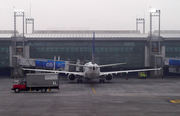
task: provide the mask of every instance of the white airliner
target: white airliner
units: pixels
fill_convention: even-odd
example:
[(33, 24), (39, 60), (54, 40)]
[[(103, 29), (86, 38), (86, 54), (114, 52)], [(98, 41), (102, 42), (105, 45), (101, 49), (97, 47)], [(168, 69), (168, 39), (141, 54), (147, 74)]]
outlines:
[(38, 71), (44, 72), (61, 73), (68, 74), (68, 76), (67, 76), (70, 81), (73, 81), (77, 79), (78, 84), (79, 83), (82, 83), (82, 79), (89, 79), (87, 80), (95, 79), (99, 79), (100, 84), (105, 82), (105, 80), (109, 81), (113, 79), (113, 74), (123, 73), (136, 72), (143, 71), (147, 71), (160, 70), (161, 68), (145, 69), (132, 70), (118, 71), (105, 72), (101, 72), (100, 69), (101, 67), (105, 67), (118, 65), (127, 64), (125, 63), (108, 64), (106, 65), (97, 65), (94, 61), (94, 49), (95, 51), (94, 45), (95, 33), (93, 33), (93, 47), (92, 58), (92, 62), (89, 62), (84, 65), (70, 64), (71, 65), (82, 67), (83, 67), (83, 72), (74, 72), (64, 71), (52, 70), (36, 69), (32, 69), (22, 68), (23, 70)]

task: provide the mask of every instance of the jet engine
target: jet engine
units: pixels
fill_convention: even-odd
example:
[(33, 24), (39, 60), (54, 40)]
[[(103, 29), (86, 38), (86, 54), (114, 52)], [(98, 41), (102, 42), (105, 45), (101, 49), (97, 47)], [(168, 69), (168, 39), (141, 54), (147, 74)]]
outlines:
[(109, 74), (104, 78), (109, 81), (113, 79), (113, 75), (111, 74)]
[(68, 77), (68, 79), (72, 81), (76, 79), (76, 76), (73, 74), (69, 74)]

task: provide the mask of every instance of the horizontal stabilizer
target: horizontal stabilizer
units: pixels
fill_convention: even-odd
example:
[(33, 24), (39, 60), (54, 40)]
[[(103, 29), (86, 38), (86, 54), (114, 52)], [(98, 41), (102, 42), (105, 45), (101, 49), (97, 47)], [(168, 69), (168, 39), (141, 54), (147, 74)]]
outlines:
[(126, 64), (126, 62), (124, 63), (118, 63), (112, 64), (102, 65), (97, 66), (99, 67), (104, 67), (113, 66)]
[(74, 64), (68, 64), (71, 66), (82, 67), (84, 67), (84, 65)]

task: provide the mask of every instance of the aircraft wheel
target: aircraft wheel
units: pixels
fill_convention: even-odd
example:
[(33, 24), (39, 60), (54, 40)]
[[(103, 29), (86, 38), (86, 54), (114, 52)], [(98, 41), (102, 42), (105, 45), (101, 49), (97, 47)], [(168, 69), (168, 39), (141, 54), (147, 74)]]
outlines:
[(77, 83), (81, 82), (79, 81), (81, 80), (77, 79)]
[(105, 83), (105, 81), (106, 80), (102, 79), (102, 83)]
[(101, 83), (101, 79), (99, 79), (99, 83)]
[(41, 91), (42, 93), (46, 93), (47, 89), (46, 88), (42, 88)]
[(81, 84), (83, 82), (81, 78), (80, 81)]

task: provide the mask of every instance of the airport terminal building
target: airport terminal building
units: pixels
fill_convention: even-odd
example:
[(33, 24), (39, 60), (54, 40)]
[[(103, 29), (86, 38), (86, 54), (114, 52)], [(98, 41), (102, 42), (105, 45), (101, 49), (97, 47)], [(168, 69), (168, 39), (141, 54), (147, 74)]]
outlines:
[(127, 62), (127, 64), (117, 68), (129, 69), (146, 68), (154, 67), (153, 60), (152, 56), (161, 54), (161, 57), (176, 58), (180, 58), (180, 31), (176, 30), (165, 30), (160, 32), (161, 34), (160, 39), (158, 36), (158, 31), (154, 31), (152, 35), (151, 40), (149, 33), (141, 33), (135, 30), (91, 30), (70, 31), (64, 30), (59, 31), (57, 30), (41, 30), (33, 31), (33, 33), (24, 34), (24, 35), (18, 33), (14, 34), (14, 31), (6, 31), (2, 30), (0, 33), (0, 71), (3, 72), (0, 76), (10, 76), (15, 63), (14, 56), (19, 55), (26, 58), (41, 59), (54, 59), (54, 56), (60, 56), (60, 59), (63, 60), (77, 61), (77, 59), (83, 62), (91, 61), (92, 57), (93, 36), (93, 32), (95, 32), (95, 62), (98, 64), (107, 64), (123, 62)]

